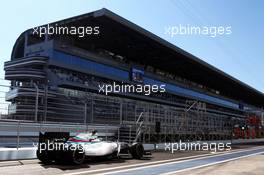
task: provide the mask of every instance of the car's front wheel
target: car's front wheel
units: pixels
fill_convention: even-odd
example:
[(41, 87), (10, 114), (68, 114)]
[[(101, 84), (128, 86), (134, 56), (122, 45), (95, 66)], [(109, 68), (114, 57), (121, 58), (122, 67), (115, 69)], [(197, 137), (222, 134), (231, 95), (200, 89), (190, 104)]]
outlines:
[(130, 147), (129, 151), (133, 158), (137, 159), (141, 159), (143, 157), (144, 153), (144, 148), (142, 144), (140, 143), (135, 143), (131, 146)]

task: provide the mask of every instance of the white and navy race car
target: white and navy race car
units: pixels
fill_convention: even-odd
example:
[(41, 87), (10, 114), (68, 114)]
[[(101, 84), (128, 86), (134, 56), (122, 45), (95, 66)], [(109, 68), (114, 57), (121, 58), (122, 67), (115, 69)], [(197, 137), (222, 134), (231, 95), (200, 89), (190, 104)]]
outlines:
[(141, 159), (144, 154), (150, 154), (145, 152), (142, 144), (137, 142), (130, 144), (125, 142), (111, 141), (107, 141), (97, 136), (97, 132), (94, 131), (90, 133), (80, 133), (73, 137), (69, 137), (69, 133), (65, 132), (47, 132), (43, 134), (40, 132), (37, 153), (37, 157), (41, 162), (45, 164), (54, 162), (61, 163), (65, 163), (82, 164), (86, 158), (102, 157), (108, 159), (116, 157), (119, 157), (120, 153), (125, 154), (130, 154), (133, 158), (137, 159)]

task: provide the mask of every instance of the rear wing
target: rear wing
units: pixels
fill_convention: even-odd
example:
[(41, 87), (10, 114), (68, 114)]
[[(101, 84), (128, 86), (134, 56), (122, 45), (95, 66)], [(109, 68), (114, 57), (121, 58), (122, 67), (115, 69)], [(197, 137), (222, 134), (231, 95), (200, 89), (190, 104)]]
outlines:
[(68, 132), (43, 132), (45, 133), (39, 132), (39, 143), (47, 143), (48, 141), (51, 142), (61, 142), (65, 143), (70, 137), (70, 133)]

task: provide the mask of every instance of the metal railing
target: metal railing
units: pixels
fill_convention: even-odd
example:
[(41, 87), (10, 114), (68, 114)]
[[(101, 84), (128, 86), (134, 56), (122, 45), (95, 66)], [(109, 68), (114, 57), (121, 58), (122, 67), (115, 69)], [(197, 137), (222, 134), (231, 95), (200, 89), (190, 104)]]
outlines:
[(40, 123), (10, 120), (0, 120), (0, 147), (14, 147), (18, 148), (24, 146), (33, 146), (33, 143), (38, 141), (38, 138), (39, 132), (69, 132), (73, 135), (80, 132), (86, 132), (94, 129), (98, 130), (99, 136), (105, 137), (107, 139), (106, 140), (111, 137), (114, 137), (119, 127), (119, 126), (103, 124), (86, 124), (88, 125), (80, 124), (55, 123), (48, 122), (50, 123)]
[(141, 112), (137, 120), (135, 126), (136, 124), (136, 136), (133, 141), (133, 142), (137, 142), (137, 141), (141, 135), (142, 131), (142, 127), (144, 122), (144, 118), (142, 121), (141, 119), (144, 113), (142, 112)]

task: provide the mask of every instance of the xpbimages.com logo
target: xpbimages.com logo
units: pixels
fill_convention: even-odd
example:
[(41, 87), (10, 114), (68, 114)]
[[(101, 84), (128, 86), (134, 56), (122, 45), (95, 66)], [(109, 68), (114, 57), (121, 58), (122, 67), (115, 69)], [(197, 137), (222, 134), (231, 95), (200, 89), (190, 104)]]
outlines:
[(75, 35), (79, 37), (84, 37), (87, 35), (98, 35), (100, 32), (100, 27), (98, 26), (77, 26), (79, 27), (73, 26), (58, 26), (58, 24), (52, 25), (49, 24), (45, 26), (35, 27), (33, 29), (33, 35), (37, 35), (40, 37), (41, 37), (47, 34), (50, 35)]
[(179, 142), (171, 143), (165, 143), (165, 151), (170, 151), (172, 154), (177, 151), (211, 151), (215, 153), (219, 151), (230, 151), (231, 149), (231, 143), (215, 142), (183, 142), (180, 140)]
[(33, 141), (33, 146), (39, 149), (40, 154), (41, 153), (47, 150), (48, 151), (71, 151), (80, 150), (80, 153), (84, 153), (84, 148), (83, 150), (84, 144), (85, 143), (76, 144), (72, 144), (57, 142), (49, 141), (48, 139), (47, 143), (34, 143)]
[(142, 94), (142, 93), (147, 96), (151, 94), (152, 93), (162, 93), (166, 92), (166, 86), (165, 84), (157, 85), (150, 85), (144, 84), (146, 85), (139, 84), (135, 85), (131, 84), (123, 84), (123, 82), (120, 84), (115, 83), (117, 82), (113, 82), (113, 84), (99, 84), (98, 87), (99, 88), (98, 91), (99, 93), (103, 93), (106, 95), (108, 95), (110, 93), (138, 93)]
[(202, 35), (212, 37), (214, 38), (215, 37), (232, 34), (231, 26), (192, 26), (188, 24), (186, 25), (178, 24), (180, 25), (172, 26), (166, 26), (164, 29), (164, 34), (171, 36), (169, 37), (174, 37), (178, 35), (185, 35), (183, 36), (190, 35)]

